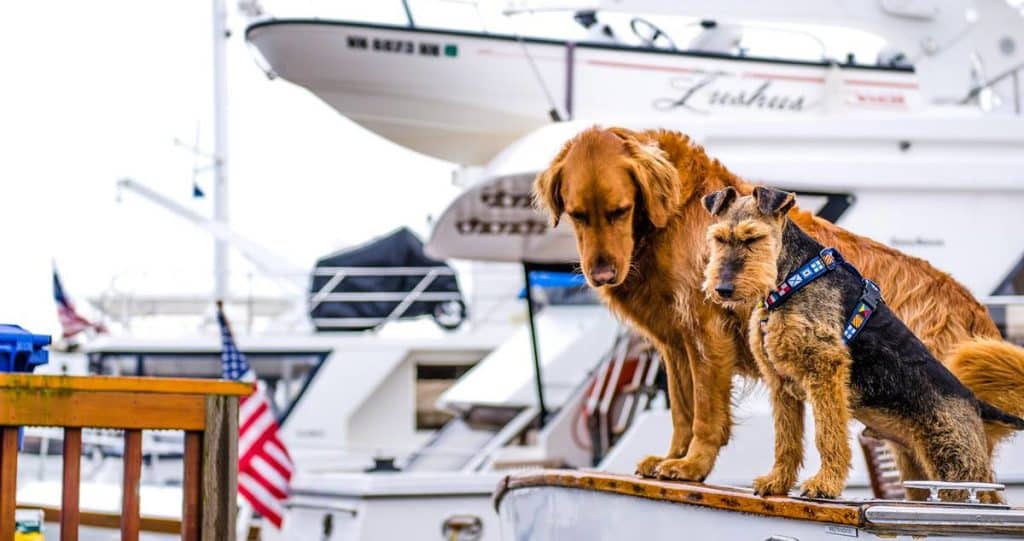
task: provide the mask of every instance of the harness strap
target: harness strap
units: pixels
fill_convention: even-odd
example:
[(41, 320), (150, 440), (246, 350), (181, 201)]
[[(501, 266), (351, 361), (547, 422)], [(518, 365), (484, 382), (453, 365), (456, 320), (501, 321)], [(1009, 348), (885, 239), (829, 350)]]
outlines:
[(879, 303), (883, 302), (880, 289), (875, 283), (867, 279), (863, 279), (863, 287), (862, 294), (848, 320), (844, 329), (843, 334), (844, 343), (849, 343), (857, 336), (866, 325), (876, 309)]
[[(847, 268), (863, 282), (862, 293), (848, 319), (843, 331), (843, 341), (848, 344), (861, 332), (879, 305), (883, 301), (880, 289), (874, 282), (862, 277), (855, 267), (844, 260), (839, 252), (833, 248), (825, 248), (816, 256), (792, 273), (773, 291), (764, 299), (764, 307), (768, 312), (776, 309), (794, 294), (809, 283), (840, 266)], [(766, 333), (767, 313), (761, 321), (762, 331)]]

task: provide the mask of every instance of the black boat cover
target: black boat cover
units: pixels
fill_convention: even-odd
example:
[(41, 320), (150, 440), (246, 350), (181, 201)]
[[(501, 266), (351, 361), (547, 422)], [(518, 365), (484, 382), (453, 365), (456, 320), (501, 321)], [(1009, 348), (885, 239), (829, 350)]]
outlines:
[[(424, 291), (432, 293), (450, 293), (450, 299), (412, 302), (398, 317), (405, 320), (430, 314), (441, 327), (453, 329), (459, 326), (466, 317), (465, 304), (454, 271), (444, 262), (425, 256), (422, 241), (405, 226), (382, 238), (361, 246), (332, 254), (317, 260), (316, 269), (335, 267), (372, 267), (379, 268), (412, 267), (425, 268), (424, 272), (416, 275), (391, 275), (347, 276), (330, 289), (330, 293), (409, 293), (418, 285), (430, 268), (443, 268), (452, 274), (436, 276)], [(374, 328), (383, 323), (402, 301), (399, 300), (375, 301), (323, 301), (313, 306), (312, 300), (328, 283), (334, 275), (313, 273), (311, 283), (311, 305), (310, 316), (317, 330), (365, 330)]]

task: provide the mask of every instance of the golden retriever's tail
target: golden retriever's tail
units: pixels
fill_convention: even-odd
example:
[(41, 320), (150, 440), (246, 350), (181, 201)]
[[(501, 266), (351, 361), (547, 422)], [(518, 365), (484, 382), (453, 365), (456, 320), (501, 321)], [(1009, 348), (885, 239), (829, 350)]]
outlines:
[[(1024, 349), (1004, 341), (992, 339), (978, 339), (959, 344), (954, 350), (946, 363), (948, 367), (980, 400), (1016, 417), (1024, 417)], [(1015, 429), (1007, 424), (998, 422), (986, 422), (986, 429), (990, 448), (1013, 433)]]

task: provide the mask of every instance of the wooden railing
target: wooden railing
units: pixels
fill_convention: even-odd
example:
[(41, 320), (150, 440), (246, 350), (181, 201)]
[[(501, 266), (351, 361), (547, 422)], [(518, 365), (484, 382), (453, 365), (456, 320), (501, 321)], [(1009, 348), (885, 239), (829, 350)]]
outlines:
[(143, 430), (184, 430), (183, 491), (181, 537), (184, 541), (233, 541), (235, 537), (238, 411), (239, 398), (252, 392), (252, 385), (229, 381), (163, 378), (77, 377), (16, 374), (0, 374), (0, 541), (14, 539), (19, 426), (48, 426), (64, 428), (62, 502), (59, 519), (61, 541), (77, 541), (80, 518), (79, 486), (81, 466), (82, 428), (124, 429), (122, 499), (120, 520), (121, 540), (138, 541), (141, 524), (139, 503)]

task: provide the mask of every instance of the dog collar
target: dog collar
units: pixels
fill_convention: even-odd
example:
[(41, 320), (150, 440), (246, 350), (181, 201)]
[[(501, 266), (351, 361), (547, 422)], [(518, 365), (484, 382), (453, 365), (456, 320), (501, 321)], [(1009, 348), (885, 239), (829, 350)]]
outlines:
[(809, 283), (834, 269), (844, 259), (835, 248), (825, 248), (816, 256), (789, 275), (778, 285), (776, 289), (768, 294), (764, 301), (764, 307), (769, 310), (777, 308), (797, 291), (801, 289)]
[[(776, 309), (795, 293), (809, 283), (842, 265), (855, 274), (863, 283), (862, 293), (847, 321), (843, 331), (843, 343), (849, 343), (861, 332), (879, 305), (883, 301), (879, 286), (870, 280), (862, 277), (855, 267), (844, 260), (839, 252), (833, 248), (825, 248), (820, 253), (793, 272), (773, 291), (769, 293), (763, 302), (763, 306), (768, 312)], [(767, 313), (761, 323), (762, 331), (766, 332)]]

